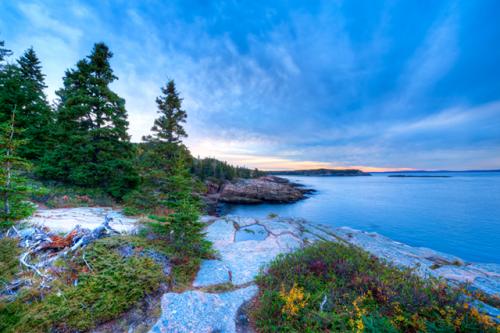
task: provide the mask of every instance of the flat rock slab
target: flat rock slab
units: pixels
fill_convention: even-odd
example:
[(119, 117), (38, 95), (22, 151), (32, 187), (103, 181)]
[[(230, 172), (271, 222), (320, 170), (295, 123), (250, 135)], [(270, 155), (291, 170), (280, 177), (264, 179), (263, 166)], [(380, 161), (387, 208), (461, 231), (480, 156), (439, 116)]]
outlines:
[(231, 282), (231, 278), (230, 274), (229, 269), (222, 261), (218, 260), (204, 260), (202, 262), (196, 278), (193, 283), (193, 287), (203, 287)]
[(150, 332), (153, 333), (185, 333), (183, 332), (210, 333), (216, 332), (223, 333), (231, 333), (236, 332), (236, 324), (235, 320), (237, 312), (241, 305), (255, 296), (258, 290), (257, 286), (253, 285), (248, 287), (229, 292), (217, 294), (201, 292), (202, 291), (188, 291), (180, 294), (176, 293), (168, 293), (163, 295), (162, 300), (162, 315)]
[(212, 242), (216, 248), (225, 246), (225, 245), (234, 241), (234, 234), (236, 230), (234, 227), (233, 222), (225, 219), (218, 219), (206, 228), (207, 235), (206, 233), (206, 239)]
[(260, 241), (264, 240), (268, 237), (269, 233), (268, 232), (263, 226), (256, 224), (252, 225), (250, 225), (242, 227), (235, 233), (235, 241), (238, 242), (251, 240)]
[(111, 227), (120, 232), (131, 232), (136, 229), (138, 220), (137, 219), (124, 216), (120, 211), (107, 207), (80, 207), (78, 208), (44, 209), (37, 210), (33, 216), (23, 221), (33, 225), (44, 226), (55, 232), (67, 232), (73, 230), (78, 224), (83, 228), (94, 229), (103, 223), (106, 215), (113, 217), (113, 220), (110, 224)]
[(218, 284), (226, 282), (224, 268), (228, 270), (230, 281), (235, 285), (240, 285), (252, 282), (262, 269), (280, 254), (292, 251), (303, 246), (303, 241), (300, 236), (300, 225), (292, 220), (269, 219), (259, 220), (229, 216), (215, 221), (206, 228), (206, 238), (213, 242), (214, 249), (219, 253), (220, 261), (209, 261), (204, 263), (198, 273), (193, 286), (198, 287)]

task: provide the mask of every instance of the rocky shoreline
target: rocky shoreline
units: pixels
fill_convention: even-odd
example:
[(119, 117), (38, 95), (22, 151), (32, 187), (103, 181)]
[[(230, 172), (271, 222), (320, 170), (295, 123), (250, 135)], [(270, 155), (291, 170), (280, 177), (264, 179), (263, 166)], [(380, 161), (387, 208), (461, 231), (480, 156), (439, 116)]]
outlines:
[(259, 178), (247, 179), (238, 179), (231, 182), (227, 181), (219, 185), (210, 181), (206, 182), (207, 192), (204, 196), (204, 200), (212, 209), (220, 203), (233, 204), (249, 204), (272, 203), (292, 203), (307, 198), (308, 194), (314, 193), (314, 190), (305, 187), (301, 184), (294, 183), (284, 178), (273, 176), (264, 176)]
[[(156, 333), (163, 332), (250, 332), (245, 316), (238, 309), (257, 294), (258, 290), (253, 281), (260, 271), (278, 255), (293, 251), (318, 241), (340, 242), (357, 246), (385, 261), (399, 267), (416, 269), (417, 273), (424, 277), (432, 276), (444, 279), (452, 284), (469, 283), (471, 287), (491, 296), (500, 296), (500, 265), (467, 263), (457, 257), (425, 248), (415, 248), (395, 241), (375, 233), (369, 233), (345, 227), (333, 229), (323, 226), (313, 224), (301, 219), (268, 218), (258, 219), (229, 216), (218, 218), (206, 216), (201, 219), (206, 225), (207, 239), (213, 242), (213, 246), (219, 253), (218, 259), (204, 261), (193, 283), (193, 289), (182, 293), (166, 293), (162, 298), (162, 315), (150, 332)], [(482, 304), (477, 308), (493, 317), (500, 314), (498, 309)], [(218, 288), (224, 291), (217, 292)]]
[[(436, 277), (456, 285), (467, 283), (470, 288), (492, 297), (500, 297), (500, 264), (469, 263), (455, 256), (420, 247), (412, 247), (375, 233), (357, 230), (347, 227), (333, 228), (312, 223), (302, 219), (292, 218), (271, 217), (259, 219), (230, 216), (217, 217), (211, 216), (203, 216), (200, 221), (205, 224), (206, 237), (213, 245), (218, 254), (216, 259), (204, 260), (190, 288), (182, 293), (167, 291), (161, 296), (161, 313), (158, 319), (148, 317), (148, 322), (155, 323), (149, 332), (252, 332), (243, 310), (246, 303), (257, 295), (258, 289), (254, 282), (257, 275), (278, 255), (291, 252), (319, 241), (339, 242), (359, 247), (388, 263), (403, 268), (410, 268), (423, 277)], [(80, 208), (41, 210), (28, 220), (27, 224), (49, 227), (61, 231), (60, 226), (64, 223), (64, 230), (72, 228), (84, 221), (91, 224), (96, 223), (105, 215), (111, 214), (115, 217), (113, 227), (120, 227), (123, 233), (133, 233), (141, 227), (137, 219), (125, 217), (118, 212), (108, 208)], [(487, 314), (498, 321), (500, 310), (475, 300), (471, 302), (482, 312)], [(137, 332), (133, 323), (129, 328), (129, 332)]]

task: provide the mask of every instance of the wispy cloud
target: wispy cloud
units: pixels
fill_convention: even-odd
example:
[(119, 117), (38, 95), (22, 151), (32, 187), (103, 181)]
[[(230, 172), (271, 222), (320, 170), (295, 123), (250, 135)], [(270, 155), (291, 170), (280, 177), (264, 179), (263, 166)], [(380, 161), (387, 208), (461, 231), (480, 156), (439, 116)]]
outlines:
[[(424, 6), (420, 3), (370, 2), (362, 5), (345, 2), (301, 3), (276, 2), (272, 4), (256, 1), (243, 6), (234, 2), (209, 3), (161, 2), (132, 3), (107, 1), (80, 2), (75, 0), (64, 6), (52, 1), (43, 2), (0, 3), (0, 10), (8, 14), (0, 24), (8, 44), (19, 54), (32, 44), (40, 55), (47, 75), (49, 97), (54, 98), (53, 91), (59, 87), (64, 70), (89, 53), (93, 42), (106, 41), (115, 53), (112, 64), (119, 79), (112, 87), (127, 100), (132, 140), (137, 141), (149, 131), (156, 114), (155, 98), (168, 78), (175, 78), (188, 112), (188, 144), (195, 155), (212, 156), (253, 167), (270, 168), (295, 168), (309, 166), (426, 168), (499, 167), (500, 145), (500, 95), (478, 74), (473, 77), (459, 74), (470, 73), (474, 63), (496, 63), (493, 59), (500, 46), (494, 42), (496, 25), (469, 13), (468, 8), (451, 0)], [(475, 13), (498, 10), (496, 5), (476, 4)], [(463, 47), (472, 41), (482, 40), (475, 49)], [(474, 22), (483, 26), (482, 31), (470, 30)]]

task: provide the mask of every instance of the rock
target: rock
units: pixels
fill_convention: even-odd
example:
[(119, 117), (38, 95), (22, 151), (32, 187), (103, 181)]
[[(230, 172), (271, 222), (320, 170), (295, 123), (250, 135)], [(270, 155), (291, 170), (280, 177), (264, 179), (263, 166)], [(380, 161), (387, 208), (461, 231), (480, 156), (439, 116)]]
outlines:
[[(279, 254), (289, 252), (304, 245), (300, 236), (302, 225), (293, 219), (268, 219), (260, 220), (231, 216), (227, 216), (223, 219), (218, 219), (206, 228), (206, 238), (213, 242), (214, 249), (219, 253), (220, 261), (216, 260), (203, 262), (194, 283), (194, 287), (213, 285), (228, 282), (225, 271), (230, 273), (230, 281), (235, 285), (240, 285), (251, 282), (259, 274), (260, 270), (273, 260)], [(214, 276), (210, 277), (211, 271)]]
[(253, 224), (255, 225), (251, 225), (245, 226), (241, 228), (236, 232), (235, 237), (235, 242), (238, 242), (252, 240), (256, 240), (258, 241), (263, 240), (267, 238), (269, 234), (266, 229), (262, 226), (257, 224)]
[(219, 245), (223, 246), (228, 243), (232, 243), (234, 241), (234, 237), (235, 229), (232, 221), (228, 221), (224, 219), (219, 219), (210, 225), (209, 225), (207, 229), (206, 239), (214, 243), (215, 248)]
[(121, 212), (107, 207), (81, 207), (77, 208), (45, 209), (37, 210), (33, 216), (22, 221), (32, 225), (49, 227), (53, 232), (67, 232), (72, 230), (79, 224), (82, 228), (93, 229), (102, 224), (106, 215), (114, 219), (109, 223), (110, 227), (120, 232), (132, 232), (136, 230), (138, 220), (137, 219), (124, 216)]
[(181, 333), (185, 332), (208, 333), (218, 332), (223, 333), (231, 333), (236, 332), (236, 317), (238, 310), (242, 304), (255, 296), (258, 290), (256, 286), (254, 285), (248, 287), (228, 292), (217, 294), (207, 293), (199, 291), (189, 291), (182, 293), (167, 293), (162, 296), (162, 315), (151, 330), (151, 333), (168, 333), (172, 332)]
[(195, 279), (193, 283), (193, 287), (203, 287), (231, 282), (231, 276), (228, 268), (222, 261), (218, 260), (203, 260), (201, 264), (200, 268)]
[(376, 233), (365, 232), (346, 227), (342, 227), (333, 230), (335, 234), (346, 242), (357, 246), (381, 259), (400, 267), (415, 268), (417, 273), (424, 277), (431, 276), (442, 278), (453, 284), (469, 283), (471, 287), (491, 296), (500, 296), (500, 265), (496, 264), (482, 264), (466, 263), (458, 257), (423, 247), (412, 247), (407, 245), (390, 239)]
[(262, 241), (249, 240), (249, 241), (236, 242), (223, 247), (215, 248), (220, 252), (221, 259), (231, 272), (233, 285), (239, 285), (253, 281), (263, 267), (264, 267), (270, 262), (279, 254), (285, 252), (278, 244), (275, 237), (269, 237)]
[(206, 193), (210, 195), (210, 194), (214, 194), (218, 193), (220, 189), (220, 185), (214, 182), (208, 180), (204, 182), (206, 183), (205, 184), (207, 191)]
[(256, 179), (241, 179), (233, 183), (226, 183), (223, 187), (220, 193), (219, 200), (228, 203), (252, 204), (266, 202), (279, 202), (284, 203), (297, 201), (305, 197), (304, 196), (303, 192), (292, 185), (286, 179), (285, 182), (281, 180), (279, 181), (274, 180), (276, 177), (267, 176)]

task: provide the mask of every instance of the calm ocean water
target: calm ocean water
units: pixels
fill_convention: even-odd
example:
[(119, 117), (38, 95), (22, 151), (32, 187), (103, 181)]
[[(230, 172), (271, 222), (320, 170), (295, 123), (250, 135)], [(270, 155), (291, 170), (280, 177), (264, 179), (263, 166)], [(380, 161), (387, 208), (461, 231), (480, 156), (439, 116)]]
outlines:
[(307, 199), (291, 204), (267, 204), (250, 206), (240, 205), (228, 206), (226, 213), (244, 216), (263, 217), (271, 213), (289, 217), (301, 217), (311, 221), (335, 227), (340, 226), (348, 226), (358, 229), (377, 232), (398, 241), (414, 246), (423, 246), (458, 256), (468, 261), (479, 262), (500, 263), (500, 173), (448, 173), (452, 178), (391, 178), (384, 174), (375, 174), (370, 177), (286, 177), (291, 180), (316, 189), (318, 192)]

